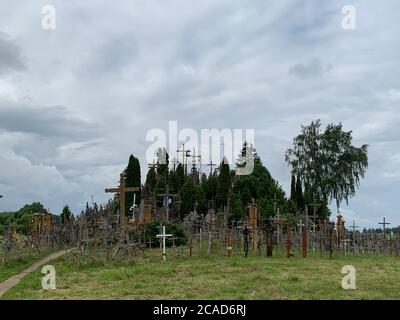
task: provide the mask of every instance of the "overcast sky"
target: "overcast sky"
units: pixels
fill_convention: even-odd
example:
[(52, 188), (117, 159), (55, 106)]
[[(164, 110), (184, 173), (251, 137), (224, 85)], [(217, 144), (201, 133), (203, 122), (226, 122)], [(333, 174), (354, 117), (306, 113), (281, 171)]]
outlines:
[[(323, 124), (342, 121), (346, 130), (353, 130), (355, 145), (369, 144), (370, 166), (357, 194), (343, 210), (345, 219), (361, 226), (375, 226), (385, 216), (394, 225), (400, 224), (399, 196), (400, 192), (400, 82), (399, 1), (254, 0), (156, 1), (151, 0), (77, 1), (1, 0), (0, 5), (0, 195), (0, 211), (17, 210), (26, 203), (39, 200), (55, 213), (59, 213), (65, 203), (77, 214), (92, 197), (99, 202), (106, 201), (105, 187), (114, 186), (131, 153), (140, 158), (144, 177), (146, 172), (145, 153), (150, 143), (146, 141), (146, 133), (153, 128), (167, 128), (169, 120), (177, 120), (179, 129), (224, 128), (254, 128), (257, 151), (273, 176), (288, 190), (290, 181), (290, 170), (284, 161), (284, 154), (302, 125), (320, 117)], [(42, 29), (42, 5), (51, 4), (56, 8), (56, 30)], [(348, 3), (356, 8), (356, 30), (342, 29), (342, 7)]]

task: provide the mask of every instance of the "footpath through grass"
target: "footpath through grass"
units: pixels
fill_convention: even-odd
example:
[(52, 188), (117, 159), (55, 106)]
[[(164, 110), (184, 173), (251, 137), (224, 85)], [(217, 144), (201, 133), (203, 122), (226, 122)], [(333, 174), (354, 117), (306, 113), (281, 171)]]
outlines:
[[(48, 248), (38, 251), (30, 248), (26, 249), (21, 249), (21, 252), (19, 252), (17, 257), (14, 257), (12, 261), (4, 262), (0, 263), (0, 283), (17, 274), (18, 274), (24, 270), (29, 267), (35, 262), (48, 255), (58, 250), (56, 249)], [(1, 254), (0, 259), (2, 262), (4, 258)]]
[[(25, 277), (19, 284), (4, 295), (3, 299), (400, 299), (400, 258), (371, 255), (365, 256), (354, 256), (348, 255), (346, 259), (341, 255), (336, 255), (331, 261), (327, 255), (322, 260), (317, 253), (304, 259), (298, 255), (290, 260), (285, 257), (283, 252), (277, 256), (267, 258), (263, 256), (251, 255), (246, 259), (238, 253), (230, 258), (219, 253), (209, 256), (199, 254), (192, 257), (173, 258), (171, 250), (167, 262), (161, 262), (160, 249), (146, 250), (145, 258), (129, 264), (95, 261), (97, 259), (77, 262), (68, 255), (53, 262), (57, 273), (57, 290), (45, 291), (41, 289), (41, 274), (39, 270)], [(344, 265), (353, 265), (356, 269), (356, 290), (342, 290), (341, 281), (344, 276), (341, 271)]]

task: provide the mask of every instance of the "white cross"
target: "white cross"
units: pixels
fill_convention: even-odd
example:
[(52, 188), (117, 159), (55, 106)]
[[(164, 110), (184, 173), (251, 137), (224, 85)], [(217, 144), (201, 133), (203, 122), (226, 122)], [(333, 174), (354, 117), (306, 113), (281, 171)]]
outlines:
[(172, 234), (166, 234), (165, 231), (165, 226), (163, 226), (163, 230), (162, 234), (159, 234), (155, 237), (160, 238), (164, 239), (163, 240), (162, 245), (163, 243), (163, 259), (165, 262), (166, 258), (166, 245), (165, 240), (166, 242), (166, 237), (172, 237)]

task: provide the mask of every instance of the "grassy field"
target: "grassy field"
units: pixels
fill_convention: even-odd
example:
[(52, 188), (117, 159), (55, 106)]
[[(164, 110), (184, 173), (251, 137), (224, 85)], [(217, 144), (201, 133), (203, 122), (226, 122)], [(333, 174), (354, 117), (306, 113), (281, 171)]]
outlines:
[[(12, 276), (21, 272), (30, 266), (36, 261), (50, 254), (56, 250), (50, 249), (40, 250), (42, 251), (38, 252), (32, 249), (23, 249), (18, 255), (18, 257), (13, 257), (13, 259), (6, 263), (0, 263), (0, 283), (4, 281)], [(3, 257), (0, 253), (0, 261), (3, 261)], [(12, 255), (15, 256), (15, 254)]]
[[(146, 250), (145, 257), (132, 263), (113, 263), (90, 259), (76, 261), (70, 256), (62, 257), (53, 263), (57, 272), (57, 290), (45, 291), (41, 289), (41, 274), (39, 270), (25, 277), (20, 283), (5, 294), (4, 299), (400, 299), (400, 258), (371, 255), (367, 256), (349, 256), (336, 255), (331, 261), (328, 256), (321, 259), (317, 253), (304, 259), (297, 255), (290, 260), (285, 257), (283, 252), (277, 256), (267, 258), (263, 256), (251, 255), (246, 259), (238, 253), (230, 258), (219, 253), (209, 256), (199, 254), (192, 257), (172, 257), (172, 252), (168, 252), (170, 259), (165, 262), (161, 261), (159, 249)], [(357, 290), (345, 290), (341, 288), (342, 267), (349, 264), (353, 265), (357, 272)]]

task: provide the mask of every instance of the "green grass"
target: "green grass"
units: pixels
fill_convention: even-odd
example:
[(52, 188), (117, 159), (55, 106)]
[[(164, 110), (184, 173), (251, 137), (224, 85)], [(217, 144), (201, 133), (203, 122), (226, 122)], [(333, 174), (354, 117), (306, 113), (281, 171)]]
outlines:
[[(293, 259), (287, 259), (283, 253), (271, 258), (250, 254), (247, 260), (238, 253), (229, 258), (220, 252), (211, 255), (199, 254), (192, 257), (173, 258), (169, 251), (169, 260), (161, 262), (159, 249), (146, 250), (145, 258), (130, 264), (93, 261), (82, 263), (73, 262), (70, 255), (63, 257), (52, 263), (57, 269), (57, 290), (45, 291), (41, 289), (41, 276), (40, 269), (26, 277), (18, 284), (4, 295), (3, 299), (400, 299), (400, 258), (371, 255), (367, 256), (349, 256), (345, 259), (342, 255), (336, 255), (331, 261), (328, 256), (321, 259), (317, 253), (303, 260), (298, 254)], [(347, 264), (353, 265), (357, 272), (357, 290), (343, 290), (341, 286), (342, 275), (340, 270)]]
[[(6, 280), (12, 276), (17, 274), (21, 272), (33, 264), (33, 263), (57, 250), (55, 250), (48, 248), (38, 252), (32, 249), (24, 249), (19, 253), (17, 257), (14, 257), (11, 261), (4, 263), (0, 263), (0, 283)], [(3, 260), (3, 257), (1, 255), (0, 260)]]

